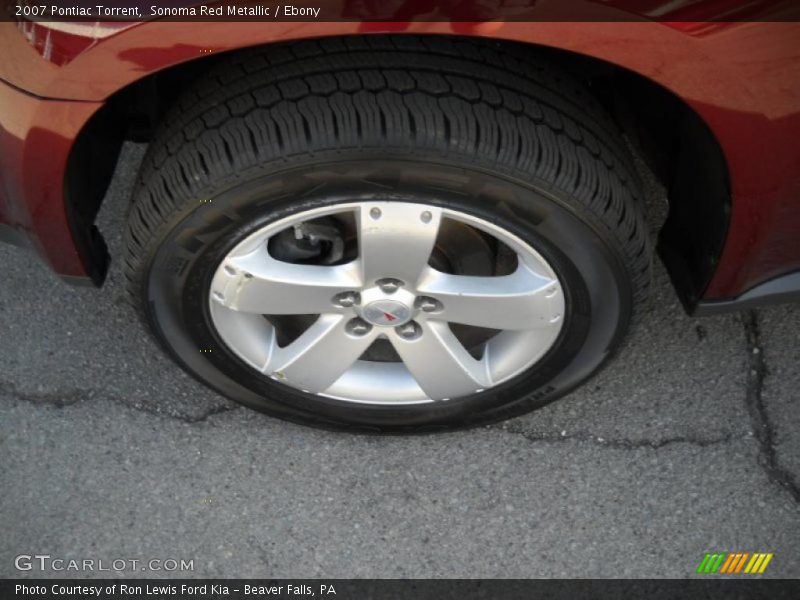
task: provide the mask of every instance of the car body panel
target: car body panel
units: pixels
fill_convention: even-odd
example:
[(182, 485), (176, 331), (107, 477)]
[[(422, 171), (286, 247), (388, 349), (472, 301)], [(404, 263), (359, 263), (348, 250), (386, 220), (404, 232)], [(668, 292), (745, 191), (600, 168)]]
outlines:
[(36, 247), (60, 275), (86, 277), (91, 267), (83, 262), (71, 241), (62, 183), (72, 140), (107, 98), (124, 87), (155, 72), (211, 54), (283, 41), (341, 35), (390, 32), (472, 35), (537, 44), (597, 58), (650, 79), (682, 99), (709, 127), (722, 149), (729, 171), (732, 210), (727, 238), (702, 301), (730, 300), (765, 282), (800, 270), (800, 45), (800, 24), (793, 22), (666, 22), (629, 20), (614, 22), (405, 23), (319, 22), (236, 23), (190, 22), (99, 23), (88, 29), (52, 30), (33, 24), (0, 23), (0, 80), (0, 141), (4, 156), (0, 161), (0, 194), (0, 220), (29, 235)]
[(0, 228), (6, 230), (5, 236), (21, 245), (28, 245), (38, 252), (58, 274), (75, 277), (88, 277), (92, 267), (83, 263), (68, 219), (64, 194), (64, 184), (67, 161), (75, 138), (85, 124), (103, 104), (99, 102), (86, 102), (42, 100), (4, 83), (0, 83)]

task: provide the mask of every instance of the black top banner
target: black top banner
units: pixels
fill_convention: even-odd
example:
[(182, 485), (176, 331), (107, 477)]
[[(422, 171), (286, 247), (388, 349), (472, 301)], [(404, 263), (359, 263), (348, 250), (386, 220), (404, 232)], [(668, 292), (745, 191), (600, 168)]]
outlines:
[(21, 0), (0, 0), (3, 4), (2, 20), (15, 20), (96, 22), (101, 21), (142, 21), (156, 19), (180, 21), (389, 21), (406, 22), (423, 21), (432, 22), (545, 21), (554, 22), (585, 21), (604, 22), (629, 21), (692, 22), (795, 21), (800, 19), (800, 3), (796, 0), (302, 0), (286, 3), (276, 0), (221, 0), (209, 2), (194, 0)]

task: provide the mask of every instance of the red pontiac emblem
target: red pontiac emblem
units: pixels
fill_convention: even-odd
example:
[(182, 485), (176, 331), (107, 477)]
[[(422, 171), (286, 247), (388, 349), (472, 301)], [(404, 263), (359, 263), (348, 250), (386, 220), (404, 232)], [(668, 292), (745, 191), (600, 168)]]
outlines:
[(383, 326), (393, 326), (401, 325), (411, 319), (413, 312), (411, 308), (398, 301), (386, 299), (382, 299), (370, 303), (365, 306), (361, 316), (368, 322), (374, 325)]

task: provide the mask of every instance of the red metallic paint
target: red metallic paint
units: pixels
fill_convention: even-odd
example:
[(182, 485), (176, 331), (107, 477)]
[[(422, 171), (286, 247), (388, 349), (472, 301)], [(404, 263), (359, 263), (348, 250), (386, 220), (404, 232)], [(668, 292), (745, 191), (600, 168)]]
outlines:
[(800, 268), (800, 30), (800, 24), (792, 22), (716, 23), (678, 22), (515, 22), (482, 24), (433, 22), (396, 24), (347, 22), (189, 23), (155, 21), (135, 24), (98, 24), (91, 39), (62, 32), (33, 30), (28, 23), (25, 36), (14, 23), (0, 23), (0, 78), (39, 97), (60, 99), (44, 101), (0, 84), (0, 180), (6, 199), (0, 198), (0, 219), (27, 231), (56, 272), (79, 276), (87, 274), (73, 247), (65, 216), (63, 193), (64, 168), (71, 143), (83, 125), (111, 94), (150, 73), (209, 54), (280, 41), (402, 29), (410, 33), (477, 35), (554, 47), (601, 59), (649, 78), (680, 97), (701, 116), (719, 141), (729, 167), (732, 191), (732, 211), (729, 234), (713, 278), (704, 295), (705, 300), (732, 298), (759, 283)]
[(19, 232), (23, 233), (35, 250), (44, 257), (55, 271), (63, 275), (85, 276), (87, 272), (78, 254), (67, 219), (63, 186), (67, 159), (74, 140), (86, 122), (103, 104), (99, 102), (44, 101), (0, 82), (0, 223), (10, 224)]

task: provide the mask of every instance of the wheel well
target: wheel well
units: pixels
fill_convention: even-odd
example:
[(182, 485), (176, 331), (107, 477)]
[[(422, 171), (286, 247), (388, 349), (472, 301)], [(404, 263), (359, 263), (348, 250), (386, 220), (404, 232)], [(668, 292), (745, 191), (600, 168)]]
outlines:
[[(730, 187), (726, 161), (716, 138), (698, 114), (680, 98), (651, 80), (613, 64), (591, 57), (541, 46), (535, 46), (543, 57), (583, 80), (615, 118), (634, 146), (668, 191), (669, 207), (667, 218), (659, 234), (658, 249), (681, 299), (690, 311), (711, 280), (727, 233), (730, 210)], [(161, 118), (186, 86), (224, 58), (225, 54), (201, 58), (166, 69), (143, 78), (114, 94), (82, 130), (72, 149), (67, 167), (65, 196), (73, 234), (97, 284), (103, 280), (108, 260), (102, 237), (93, 224), (114, 171), (122, 142), (126, 140), (145, 142), (150, 140)], [(494, 41), (493, 43), (514, 45), (520, 42)]]

